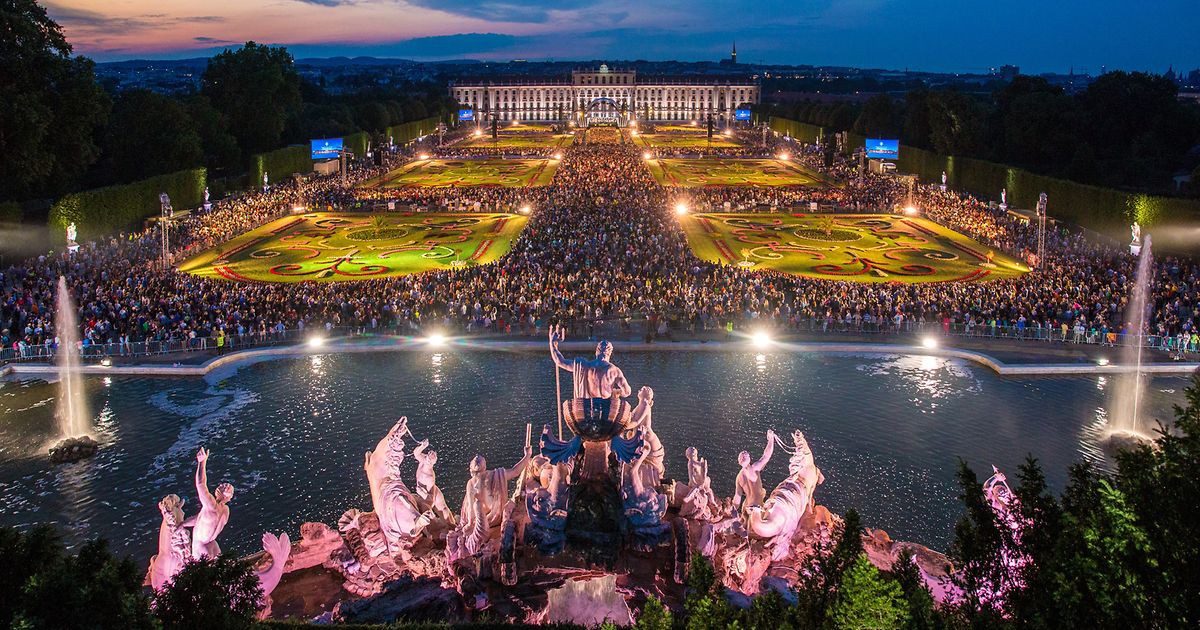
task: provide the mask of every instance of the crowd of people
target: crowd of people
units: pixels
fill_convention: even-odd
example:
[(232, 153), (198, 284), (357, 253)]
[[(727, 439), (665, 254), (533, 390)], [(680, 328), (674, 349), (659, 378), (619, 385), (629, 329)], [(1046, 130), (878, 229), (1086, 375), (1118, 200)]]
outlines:
[[(85, 244), (77, 253), (49, 253), (0, 270), (0, 342), (10, 358), (58, 345), (53, 322), (57, 279), (64, 276), (75, 300), (83, 345), (118, 350), (152, 343), (189, 345), (197, 340), (222, 339), (222, 347), (306, 330), (348, 328), (361, 331), (534, 334), (554, 322), (566, 322), (578, 331), (639, 328), (651, 337), (709, 330), (717, 333), (764, 326), (801, 331), (904, 331), (933, 327), (966, 334), (1000, 335), (1066, 342), (1126, 343), (1140, 337), (1179, 353), (1197, 351), (1196, 289), (1200, 271), (1192, 259), (1157, 257), (1145, 329), (1133, 330), (1128, 305), (1136, 261), (1124, 250), (1060, 228), (1047, 232), (1045, 259), (1030, 273), (1012, 279), (932, 284), (872, 284), (811, 278), (706, 262), (694, 257), (673, 209), (684, 198), (695, 207), (739, 211), (808, 211), (812, 202), (824, 209), (891, 211), (908, 203), (909, 188), (893, 176), (863, 173), (848, 159), (826, 168), (820, 150), (793, 146), (796, 160), (844, 183), (830, 188), (727, 188), (674, 191), (658, 184), (645, 166), (642, 149), (615, 132), (586, 133), (565, 149), (551, 184), (538, 188), (357, 188), (354, 184), (380, 175), (380, 169), (356, 171), (345, 184), (338, 176), (288, 182), (266, 191), (217, 202), (211, 211), (197, 211), (173, 226), (173, 253), (178, 261), (298, 208), (321, 209), (390, 202), (423, 208), (465, 211), (531, 206), (533, 216), (507, 255), (493, 264), (351, 283), (249, 283), (195, 277), (158, 264), (159, 233), (150, 230)], [(969, 196), (916, 185), (912, 201), (930, 219), (1027, 261), (1036, 249), (1036, 232), (1021, 220)]]

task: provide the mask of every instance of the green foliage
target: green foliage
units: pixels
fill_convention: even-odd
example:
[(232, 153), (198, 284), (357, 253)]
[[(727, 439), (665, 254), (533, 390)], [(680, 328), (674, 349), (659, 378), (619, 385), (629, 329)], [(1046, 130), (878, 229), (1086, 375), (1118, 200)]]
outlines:
[(6, 0), (0, 7), (0, 84), (0, 167), (0, 200), (21, 200), (37, 195), (50, 195), (70, 188), (99, 156), (94, 138), (96, 130), (103, 125), (108, 113), (109, 99), (95, 82), (93, 62), (81, 57), (72, 58), (72, 49), (58, 24), (48, 17), (45, 9), (33, 0)]
[(732, 624), (735, 618), (735, 612), (725, 598), (723, 585), (719, 581), (712, 565), (707, 558), (697, 552), (692, 558), (686, 583), (685, 614), (684, 626), (689, 630), (698, 630), (726, 628)]
[(386, 134), (391, 137), (393, 142), (398, 145), (405, 143), (421, 136), (435, 132), (438, 121), (437, 117), (429, 117), (418, 120), (414, 120), (397, 125), (392, 126), (387, 128)]
[(0, 202), (0, 224), (7, 223), (21, 223), (24, 214), (22, 206), (16, 202), (8, 201), (10, 202)]
[(74, 556), (67, 554), (56, 534), (49, 527), (37, 527), (25, 534), (10, 528), (0, 528), (0, 626), (27, 629), (85, 628), (133, 630), (155, 628), (148, 601), (142, 592), (143, 571), (128, 558), (116, 560), (102, 539), (85, 543)]
[(864, 554), (858, 556), (845, 572), (829, 615), (829, 626), (836, 629), (857, 630), (890, 630), (904, 627), (908, 621), (909, 615), (900, 587), (895, 581), (884, 578)]
[(369, 141), (369, 137), (366, 131), (362, 131), (348, 135), (343, 138), (344, 146), (346, 150), (351, 152), (357, 157), (364, 157), (368, 149)]
[(54, 238), (62, 239), (67, 226), (73, 222), (78, 226), (80, 242), (139, 227), (144, 218), (160, 215), (159, 195), (164, 191), (168, 194), (175, 210), (199, 206), (203, 201), (203, 191), (206, 184), (206, 171), (202, 167), (158, 176), (129, 184), (103, 188), (65, 195), (54, 203), (49, 212), (49, 227)]
[(908, 619), (904, 627), (908, 630), (935, 630), (945, 627), (945, 623), (935, 608), (933, 597), (924, 583), (922, 576), (910, 550), (905, 548), (894, 562), (890, 574), (897, 584), (907, 603)]
[(237, 629), (251, 627), (257, 614), (258, 604), (263, 596), (257, 577), (248, 563), (223, 555), (215, 559), (205, 557), (200, 560), (188, 562), (167, 586), (154, 597), (154, 611), (165, 630), (203, 628)]
[(263, 181), (263, 173), (268, 174), (268, 183), (278, 183), (284, 181), (295, 173), (305, 174), (312, 171), (311, 147), (307, 145), (293, 145), (272, 151), (252, 156), (249, 168), (249, 184), (252, 188), (261, 189)]
[(179, 100), (143, 89), (124, 91), (116, 100), (105, 136), (103, 156), (103, 167), (112, 181), (129, 182), (161, 174), (195, 167), (204, 162), (204, 152), (200, 136), (187, 108)]
[(250, 41), (238, 50), (226, 50), (211, 58), (201, 80), (201, 92), (226, 119), (231, 133), (243, 151), (250, 154), (268, 151), (279, 145), (287, 118), (300, 108), (300, 79), (294, 68), (292, 58), (285, 48), (260, 45)]
[(671, 612), (656, 598), (652, 596), (647, 599), (634, 626), (638, 630), (672, 630), (674, 622)]
[(966, 510), (956, 525), (954, 538), (949, 553), (955, 564), (953, 582), (962, 592), (962, 600), (957, 602), (960, 613), (974, 625), (987, 626), (996, 624), (1000, 614), (991, 603), (993, 594), (1002, 591), (1009, 582), (1009, 577), (1001, 555), (1004, 550), (1005, 538), (997, 518), (983, 493), (981, 482), (965, 461), (960, 460), (957, 475), (961, 491), (960, 498)]

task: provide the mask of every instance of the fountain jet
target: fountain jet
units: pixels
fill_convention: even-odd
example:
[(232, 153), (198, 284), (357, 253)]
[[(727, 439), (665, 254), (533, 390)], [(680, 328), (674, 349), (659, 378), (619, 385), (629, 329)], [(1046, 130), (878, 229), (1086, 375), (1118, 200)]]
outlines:
[(55, 324), (58, 341), (55, 357), (59, 382), (59, 393), (56, 414), (59, 441), (49, 449), (51, 458), (55, 463), (74, 461), (88, 457), (96, 451), (98, 444), (91, 435), (92, 429), (84, 395), (82, 380), (79, 369), (79, 343), (77, 318), (65, 278), (60, 276), (57, 287)]
[(1114, 388), (1110, 407), (1111, 413), (1106, 438), (1117, 442), (1151, 441), (1153, 436), (1141, 414), (1141, 409), (1145, 380), (1142, 367), (1143, 339), (1152, 273), (1151, 237), (1147, 234), (1143, 239), (1128, 307), (1125, 314), (1129, 327), (1129, 334), (1133, 336), (1133, 343), (1122, 345), (1122, 364), (1135, 366), (1135, 371), (1120, 378)]

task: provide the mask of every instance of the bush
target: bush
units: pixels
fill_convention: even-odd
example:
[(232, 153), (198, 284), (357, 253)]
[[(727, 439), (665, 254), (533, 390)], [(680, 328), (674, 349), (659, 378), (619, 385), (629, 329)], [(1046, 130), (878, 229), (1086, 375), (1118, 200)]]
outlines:
[(418, 120), (411, 121), (398, 125), (388, 127), (387, 134), (391, 137), (393, 142), (398, 145), (408, 142), (418, 137), (432, 133), (436, 131), (436, 126), (439, 121), (437, 117), (433, 116)]
[(154, 610), (164, 629), (220, 628), (225, 629), (250, 628), (254, 623), (263, 594), (258, 579), (250, 565), (237, 559), (222, 555), (215, 559), (206, 557), (186, 564), (165, 588), (154, 596)]
[(65, 229), (72, 221), (77, 225), (80, 241), (103, 237), (122, 231), (139, 228), (146, 218), (159, 215), (160, 211), (159, 195), (164, 192), (168, 194), (175, 209), (198, 207), (203, 201), (203, 191), (206, 185), (206, 169), (198, 168), (174, 172), (123, 185), (113, 186), (65, 195), (56, 201), (50, 209), (48, 224), (53, 238), (61, 242), (65, 239)]

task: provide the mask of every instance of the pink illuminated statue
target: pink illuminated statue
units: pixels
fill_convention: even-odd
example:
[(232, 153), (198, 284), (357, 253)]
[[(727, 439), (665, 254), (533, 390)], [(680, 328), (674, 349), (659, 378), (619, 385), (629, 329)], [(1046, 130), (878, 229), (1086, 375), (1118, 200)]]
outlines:
[(372, 451), (365, 454), (364, 467), (369, 483), (373, 507), (390, 551), (394, 553), (411, 545), (414, 541), (434, 519), (436, 515), (431, 511), (422, 511), (418, 497), (401, 481), (399, 468), (404, 458), (404, 435), (408, 433), (407, 418), (402, 417)]
[(175, 575), (191, 557), (191, 544), (189, 531), (183, 525), (184, 519), (182, 509), (184, 502), (178, 495), (170, 494), (163, 498), (158, 505), (162, 517), (158, 539), (158, 553), (151, 558), (149, 574), (150, 585), (156, 591), (160, 590), (173, 579)]
[(752, 506), (746, 510), (747, 521), (746, 526), (752, 536), (767, 540), (772, 550), (772, 560), (778, 561), (787, 557), (791, 549), (791, 540), (798, 528), (801, 520), (812, 507), (813, 494), (817, 485), (824, 481), (824, 477), (816, 466), (811, 450), (802, 432), (797, 430), (792, 435), (794, 443), (791, 447), (783, 446), (792, 452), (789, 462), (789, 476), (775, 488), (763, 506)]
[(215, 557), (221, 553), (216, 541), (229, 519), (230, 512), (228, 504), (234, 494), (234, 487), (228, 483), (223, 483), (217, 486), (215, 493), (210, 493), (207, 486), (206, 463), (209, 457), (209, 452), (201, 447), (196, 455), (197, 465), (195, 476), (195, 485), (201, 507), (200, 513), (183, 524), (192, 527), (192, 559), (199, 559), (204, 556)]
[(765, 492), (761, 478), (761, 472), (769, 462), (772, 455), (776, 440), (776, 436), (773, 430), (767, 430), (767, 442), (762, 455), (758, 461), (752, 461), (749, 451), (742, 451), (738, 456), (738, 462), (741, 469), (738, 474), (735, 483), (734, 505), (744, 510), (762, 505), (765, 498)]

